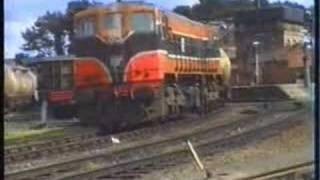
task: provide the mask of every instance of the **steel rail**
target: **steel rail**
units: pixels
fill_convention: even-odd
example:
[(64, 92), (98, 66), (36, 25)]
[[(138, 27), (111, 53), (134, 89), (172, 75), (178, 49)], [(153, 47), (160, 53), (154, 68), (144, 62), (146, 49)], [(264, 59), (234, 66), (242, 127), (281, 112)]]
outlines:
[(88, 139), (90, 139), (96, 137), (96, 134), (94, 133), (83, 133), (85, 134), (77, 135), (71, 135), (66, 137), (56, 138), (46, 140), (42, 140), (38, 142), (34, 142), (22, 145), (16, 145), (12, 147), (8, 147), (4, 149), (5, 161), (7, 163), (9, 163), (10, 160), (8, 160), (17, 154), (24, 154), (22, 153), (29, 154), (33, 152), (34, 151), (49, 148), (53, 148), (62, 144)]
[[(114, 136), (124, 139), (134, 140), (137, 135), (145, 134), (145, 135), (149, 134), (150, 135), (162, 128), (163, 129), (172, 126), (172, 123), (177, 123), (177, 125), (185, 122), (180, 121), (176, 122), (172, 121), (174, 122), (169, 122), (161, 126), (157, 127), (147, 127), (144, 129), (137, 129), (132, 131), (119, 133), (101, 137), (96, 135), (95, 133), (89, 133), (85, 135), (76, 136), (63, 138), (54, 140), (47, 140), (43, 142), (34, 143), (20, 146), (8, 149), (5, 150), (5, 156), (4, 160), (6, 165), (20, 162), (37, 158), (44, 156), (53, 155), (53, 154), (62, 153), (74, 151), (78, 152), (82, 150), (86, 150), (103, 146), (112, 145), (109, 137)], [(228, 110), (228, 108), (222, 108), (209, 114), (212, 115), (217, 115), (222, 113)], [(196, 121), (195, 124), (200, 123)]]
[[(212, 138), (214, 133), (217, 138), (217, 135), (220, 131), (220, 140), (231, 136), (235, 134), (229, 134), (230, 130), (234, 131), (234, 130), (239, 128), (241, 124), (243, 128), (249, 125), (254, 126), (254, 122), (258, 120), (256, 118), (252, 118), (251, 121), (248, 119), (240, 123), (232, 123), (228, 125), (223, 125), (226, 127), (222, 128), (221, 126), (205, 130), (209, 134), (204, 134), (205, 132), (198, 132), (193, 134), (181, 135), (177, 137), (154, 142), (150, 142), (146, 144), (141, 145), (137, 145), (134, 147), (130, 147), (119, 149), (116, 151), (110, 151), (103, 154), (86, 157), (79, 159), (67, 162), (52, 165), (34, 169), (21, 172), (11, 173), (4, 176), (9, 179), (13, 179), (26, 178), (26, 176), (30, 176), (37, 179), (40, 179), (41, 175), (47, 175), (46, 178), (59, 176), (59, 174), (64, 174), (65, 169), (78, 169), (84, 164), (88, 162), (110, 162), (115, 159), (122, 158), (124, 159), (132, 157), (135, 154), (140, 154), (141, 151), (145, 152), (145, 150), (148, 146), (150, 152), (157, 150), (156, 145), (163, 144), (174, 146), (174, 144), (179, 144), (179, 142), (183, 141), (187, 138), (196, 138), (195, 136), (197, 135), (203, 138), (209, 138), (217, 140), (216, 138)], [(282, 121), (284, 119), (288, 119), (289, 115), (284, 116), (278, 119), (278, 121)], [(291, 116), (294, 116), (301, 111), (293, 113), (291, 112)]]
[[(78, 174), (74, 174), (66, 177), (57, 178), (54, 180), (71, 180), (75, 179), (80, 180), (92, 179), (90, 180), (111, 179), (133, 179), (156, 170), (160, 170), (183, 163), (190, 161), (191, 159), (190, 153), (186, 147), (182, 145), (178, 148), (171, 151), (158, 154), (151, 156), (133, 160), (126, 162), (121, 163), (111, 166), (107, 166), (96, 170), (84, 172)], [(248, 140), (257, 138), (261, 141), (270, 137), (271, 136), (275, 136), (281, 133), (285, 129), (292, 126), (299, 125), (302, 121), (298, 119), (292, 120), (292, 116), (290, 116), (281, 121), (257, 128), (252, 130), (252, 129), (244, 132), (221, 139), (217, 140), (207, 140), (194, 143), (195, 146), (202, 157), (213, 156), (227, 148), (227, 147), (234, 146), (235, 148), (250, 143)], [(246, 140), (245, 143), (242, 141)]]
[[(59, 152), (58, 148), (62, 147), (62, 149), (71, 150), (78, 145), (75, 144), (82, 142), (81, 143), (85, 144), (90, 141), (92, 142), (96, 141), (98, 142), (102, 142), (106, 143), (108, 141), (104, 140), (98, 140), (96, 133), (86, 133), (86, 134), (70, 136), (61, 138), (55, 138), (47, 140), (43, 140), (38, 142), (32, 142), (27, 144), (21, 145), (17, 145), (10, 147), (5, 147), (4, 156), (5, 154), (5, 164), (7, 164), (24, 161), (27, 160), (41, 157), (42, 152), (45, 154), (50, 154), (50, 152)], [(246, 104), (239, 103), (238, 105), (241, 106), (248, 106), (253, 105), (252, 103)], [(210, 114), (210, 115), (219, 113), (221, 111), (216, 111), (211, 113)], [(114, 135), (119, 136), (119, 133)], [(64, 144), (67, 147), (63, 148)], [(223, 111), (223, 108), (220, 109)]]
[(297, 164), (282, 168), (265, 172), (258, 174), (242, 178), (237, 179), (240, 180), (268, 180), (275, 179), (281, 177), (288, 176), (293, 177), (297, 176), (296, 174), (308, 172), (308, 173), (312, 173), (313, 171), (314, 165), (314, 161), (309, 161), (305, 162)]

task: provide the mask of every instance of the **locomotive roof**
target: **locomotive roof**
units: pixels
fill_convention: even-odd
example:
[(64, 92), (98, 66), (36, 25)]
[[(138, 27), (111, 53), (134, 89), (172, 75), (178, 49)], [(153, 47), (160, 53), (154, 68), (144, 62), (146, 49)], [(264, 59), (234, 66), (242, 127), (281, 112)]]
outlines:
[(142, 1), (131, 1), (129, 2), (117, 2), (108, 4), (103, 6), (95, 7), (91, 7), (85, 10), (79, 12), (74, 16), (77, 17), (82, 16), (88, 14), (94, 13), (94, 12), (108, 9), (112, 10), (113, 9), (127, 7), (137, 7), (145, 9), (154, 10), (158, 10), (162, 12), (164, 14), (175, 19), (177, 19), (183, 21), (188, 22), (195, 25), (202, 26), (209, 26), (202, 23), (195, 21), (192, 20), (184, 16), (178, 14), (166, 9), (158, 7), (151, 3), (149, 3)]
[(55, 57), (48, 57), (38, 58), (34, 58), (31, 60), (28, 61), (31, 63), (42, 63), (46, 62), (61, 61), (68, 61), (78, 59), (74, 56), (57, 56)]

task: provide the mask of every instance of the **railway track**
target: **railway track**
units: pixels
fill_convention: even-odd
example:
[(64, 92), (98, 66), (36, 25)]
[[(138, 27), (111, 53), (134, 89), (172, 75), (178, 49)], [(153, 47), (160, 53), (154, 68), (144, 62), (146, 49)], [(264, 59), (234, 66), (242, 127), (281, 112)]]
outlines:
[[(85, 151), (88, 150), (102, 148), (100, 147), (112, 146), (111, 136), (115, 136), (121, 139), (124, 139), (128, 141), (132, 141), (143, 138), (143, 137), (147, 137), (159, 131), (169, 129), (174, 123), (176, 127), (177, 126), (185, 126), (185, 121), (168, 122), (160, 126), (154, 126), (141, 129), (134, 130), (130, 132), (126, 132), (113, 135), (103, 136), (97, 136), (96, 133), (89, 133), (81, 135), (68, 137), (40, 142), (36, 143), (32, 143), (25, 145), (8, 148), (5, 149), (5, 156), (4, 160), (6, 165), (20, 163), (25, 161), (39, 159), (43, 157), (47, 157), (56, 154)], [(209, 115), (218, 115), (229, 109), (228, 106), (227, 108), (218, 110)], [(193, 121), (188, 124), (189, 127), (191, 125), (189, 124), (196, 125), (204, 122), (200, 121)]]
[(15, 154), (22, 153), (26, 153), (34, 150), (39, 149), (46, 147), (51, 147), (58, 146), (58, 145), (70, 142), (76, 141), (79, 139), (87, 139), (91, 138), (95, 136), (95, 133), (84, 133), (86, 134), (77, 135), (73, 135), (61, 138), (57, 138), (45, 140), (38, 142), (33, 142), (21, 145), (17, 145), (6, 147), (5, 146), (4, 155), (7, 157), (9, 157)]
[[(5, 158), (5, 163), (6, 165), (10, 164), (19, 163), (30, 160), (38, 159), (44, 156), (49, 156), (58, 153), (70, 152), (95, 148), (99, 148), (100, 145), (104, 145), (111, 144), (110, 136), (104, 137), (97, 137), (96, 133), (86, 133), (79, 135), (75, 135), (62, 138), (51, 139), (38, 142), (29, 143), (24, 145), (17, 145), (9, 147), (6, 147), (4, 152)], [(130, 137), (133, 135), (139, 134), (139, 130), (129, 133), (123, 133), (115, 135), (121, 138), (127, 138), (126, 136)], [(249, 107), (254, 105), (254, 103), (239, 103), (238, 106)], [(148, 128), (150, 134), (157, 131), (160, 128), (157, 127), (153, 128)], [(220, 109), (220, 110), (210, 114), (210, 116), (213, 114), (217, 114), (228, 110), (228, 108), (224, 109)], [(169, 127), (174, 123), (178, 122), (168, 122), (166, 126), (164, 125), (160, 126), (165, 128)], [(191, 121), (189, 124), (191, 123), (196, 125), (199, 122), (195, 121)], [(186, 122), (181, 122), (176, 125), (182, 126)], [(147, 132), (140, 132), (142, 134)]]
[[(249, 119), (219, 126), (203, 131), (190, 134), (186, 134), (175, 137), (172, 137), (168, 139), (158, 140), (144, 144), (140, 144), (133, 146), (129, 144), (125, 147), (114, 149), (110, 149), (103, 153), (102, 154), (90, 156), (66, 162), (51, 165), (24, 171), (5, 174), (6, 179), (26, 180), (31, 179), (58, 179), (70, 176), (73, 179), (78, 179), (78, 175), (86, 171), (89, 163), (98, 165), (98, 169), (103, 169), (103, 172), (109, 172), (105, 169), (113, 169), (124, 164), (131, 164), (136, 161), (143, 161), (146, 159), (153, 159), (159, 156), (166, 156), (171, 153), (175, 154), (187, 151), (183, 142), (187, 139), (191, 140), (198, 146), (202, 146), (210, 144), (216, 144), (231, 141), (227, 138), (236, 139), (243, 136), (239, 134), (246, 133), (255, 134), (271, 127), (259, 127), (261, 123), (260, 124), (256, 116)], [(295, 116), (296, 112), (292, 114), (292, 113), (283, 113), (276, 118), (271, 115), (266, 115), (259, 121), (264, 121), (270, 118), (279, 123), (272, 124), (269, 126), (275, 126), (274, 129), (277, 129), (285, 125), (292, 124), (287, 122), (291, 119), (289, 117)], [(245, 136), (249, 139), (249, 134)], [(282, 122), (282, 126), (278, 125)], [(239, 129), (243, 129), (240, 132)]]
[[(56, 159), (61, 159), (64, 161), (67, 159), (73, 159), (68, 157), (75, 153), (73, 152), (78, 152), (77, 156), (85, 156), (89, 154), (84, 150), (88, 150), (94, 154), (106, 148), (113, 148), (119, 146), (116, 144), (112, 144), (110, 136), (114, 136), (120, 139), (122, 143), (132, 142), (137, 141), (143, 139), (152, 137), (152, 135), (159, 134), (165, 132), (172, 132), (177, 128), (186, 128), (186, 124), (189, 126), (199, 130), (207, 124), (204, 118), (204, 121), (196, 121), (192, 120), (192, 122), (186, 123), (187, 121), (168, 122), (164, 124), (157, 126), (153, 126), (149, 128), (141, 129), (136, 130), (131, 132), (126, 132), (115, 135), (113, 135), (102, 137), (96, 137), (86, 141), (84, 140), (61, 145), (56, 147), (43, 147), (40, 149), (35, 149), (31, 151), (27, 151), (20, 153), (11, 154), (12, 156), (19, 156), (17, 157), (15, 157), (16, 160), (14, 164), (5, 164), (5, 172), (12, 172), (31, 168), (24, 168), (20, 166), (25, 164), (29, 165), (31, 162), (33, 167), (45, 164), (49, 163), (42, 163), (43, 159), (39, 159), (42, 155), (42, 157), (46, 158), (50, 157), (49, 162), (57, 162)], [(37, 155), (37, 152), (39, 156), (35, 159), (29, 159), (30, 161), (19, 161), (18, 157), (22, 157), (32, 158), (32, 154)], [(224, 115), (223, 111), (229, 108), (217, 111), (213, 114), (218, 117)], [(218, 126), (226, 123), (224, 122), (220, 122), (218, 118), (218, 122), (212, 122), (213, 125), (209, 127)], [(54, 158), (53, 155), (58, 155), (59, 157)], [(233, 108), (231, 110), (240, 111)], [(62, 151), (58, 151), (61, 147)], [(104, 140), (107, 143), (103, 143)]]
[[(149, 173), (153, 171), (160, 170), (170, 167), (178, 165), (184, 163), (192, 161), (192, 157), (190, 153), (185, 144), (181, 144), (180, 146), (175, 149), (171, 151), (166, 152), (157, 154), (143, 158), (122, 163), (112, 166), (107, 166), (94, 171), (90, 171), (64, 177), (57, 179), (64, 180), (68, 180), (75, 179), (79, 180), (90, 179), (130, 179), (141, 178), (145, 174)], [(232, 148), (238, 148), (247, 144), (251, 141), (263, 141), (271, 136), (275, 136), (279, 134), (284, 130), (288, 128), (299, 124), (301, 121), (297, 120), (295, 121), (291, 120), (292, 116), (291, 116), (274, 123), (260, 127), (252, 129), (217, 140), (205, 139), (198, 141), (192, 137), (191, 139), (193, 143), (197, 149), (200, 156), (204, 157), (213, 156), (228, 149)]]
[(314, 161), (309, 161), (297, 164), (283, 168), (270, 171), (269, 172), (265, 172), (247, 177), (238, 179), (239, 180), (274, 180), (278, 179), (303, 180), (311, 180), (315, 179), (314, 174)]

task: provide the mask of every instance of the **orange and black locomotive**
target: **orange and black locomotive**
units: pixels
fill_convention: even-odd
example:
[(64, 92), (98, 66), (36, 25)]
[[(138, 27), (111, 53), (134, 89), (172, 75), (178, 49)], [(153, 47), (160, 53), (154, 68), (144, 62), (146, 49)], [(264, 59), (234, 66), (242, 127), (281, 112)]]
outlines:
[[(217, 46), (214, 29), (207, 25), (196, 22), (174, 13), (162, 10), (150, 4), (129, 2), (118, 2), (106, 6), (91, 8), (77, 13), (74, 18), (74, 30), (76, 37), (72, 43), (77, 57), (72, 62), (73, 76), (71, 94), (75, 101), (77, 107), (79, 120), (84, 123), (93, 124), (97, 123), (111, 130), (140, 123), (144, 121), (149, 121), (176, 116), (190, 112), (207, 112), (213, 109), (213, 104), (224, 99), (227, 92), (231, 66), (229, 59), (225, 52)], [(58, 93), (52, 91), (51, 94)]]

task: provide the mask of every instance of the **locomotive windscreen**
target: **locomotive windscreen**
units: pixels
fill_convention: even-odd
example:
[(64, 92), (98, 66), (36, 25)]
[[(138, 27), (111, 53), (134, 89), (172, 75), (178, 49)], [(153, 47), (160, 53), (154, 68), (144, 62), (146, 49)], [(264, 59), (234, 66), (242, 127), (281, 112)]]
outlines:
[(104, 20), (103, 18), (103, 23), (104, 29), (106, 29), (108, 31), (108, 35), (112, 37), (115, 37), (120, 38), (122, 33), (122, 14), (118, 13), (113, 13), (115, 14), (109, 14), (105, 15)]
[(131, 15), (131, 28), (133, 32), (150, 32), (154, 31), (154, 26), (153, 15), (150, 13), (135, 13)]

